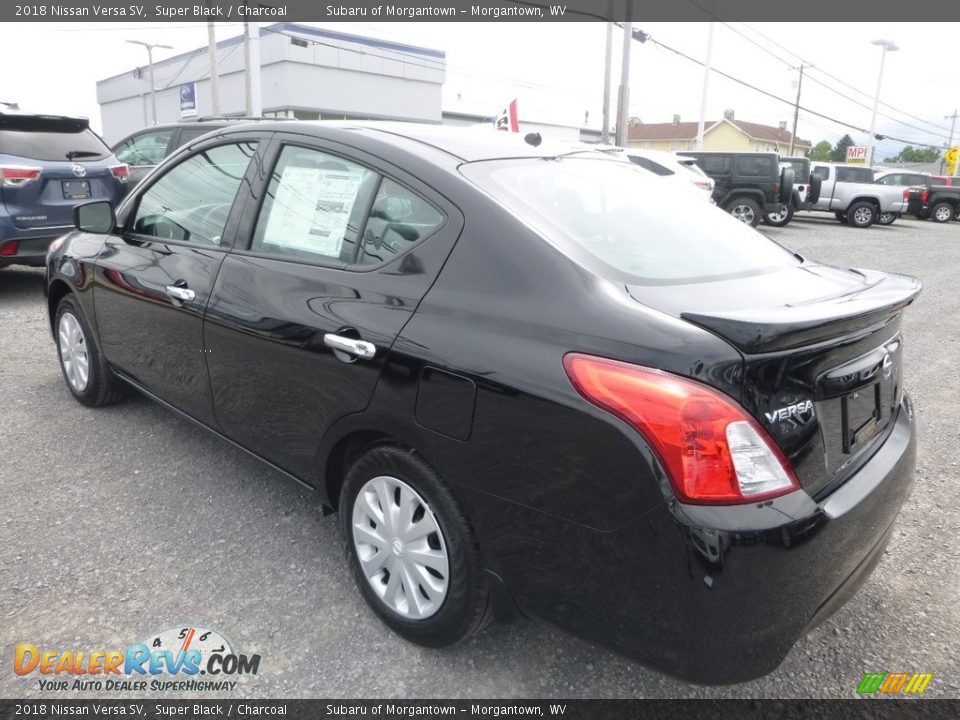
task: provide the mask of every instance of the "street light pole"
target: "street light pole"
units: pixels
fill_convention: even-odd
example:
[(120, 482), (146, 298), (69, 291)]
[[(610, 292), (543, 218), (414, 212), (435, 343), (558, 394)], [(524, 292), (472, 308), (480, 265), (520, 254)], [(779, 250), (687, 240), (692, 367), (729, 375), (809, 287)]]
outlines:
[(894, 41), (883, 39), (877, 39), (870, 42), (883, 48), (873, 108), (870, 126), (870, 136), (869, 141), (872, 145), (874, 139), (876, 120), (883, 74), (886, 53), (889, 51), (898, 51), (899, 48)]
[(792, 157), (794, 153), (795, 141), (798, 127), (799, 105), (801, 96), (802, 82), (804, 74), (805, 64), (801, 63), (799, 70), (799, 76), (795, 106), (794, 111), (793, 126), (789, 149), (789, 156)]
[(154, 69), (152, 55), (152, 50), (156, 48), (173, 49), (172, 46), (161, 44), (153, 44), (142, 41), (134, 40), (126, 40), (128, 43), (141, 45), (146, 48), (148, 56), (148, 72), (150, 87), (150, 95), (152, 115), (152, 124), (157, 125), (157, 115), (155, 90)]

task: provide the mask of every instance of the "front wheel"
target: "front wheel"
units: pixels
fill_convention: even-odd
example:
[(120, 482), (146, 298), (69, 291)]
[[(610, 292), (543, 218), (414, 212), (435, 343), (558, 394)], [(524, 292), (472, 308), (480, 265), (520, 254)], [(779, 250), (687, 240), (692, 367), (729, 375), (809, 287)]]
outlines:
[(430, 647), (442, 647), (462, 641), (481, 629), (491, 618), (489, 584), (484, 574), (477, 540), (466, 517), (444, 482), (415, 452), (391, 445), (380, 445), (365, 452), (350, 469), (344, 483), (340, 508), (341, 528), (346, 541), (348, 559), (357, 584), (366, 602), (387, 626), (407, 640)]
[(877, 209), (872, 203), (865, 201), (860, 201), (852, 205), (847, 211), (848, 224), (861, 229), (867, 228), (874, 224), (878, 215)]
[(749, 198), (738, 198), (728, 203), (726, 209), (733, 217), (755, 228), (759, 224), (762, 213), (759, 204)]
[(73, 396), (84, 405), (97, 407), (113, 403), (123, 395), (124, 388), (105, 362), (79, 303), (72, 295), (66, 295), (59, 303), (55, 317), (55, 336), (61, 368), (68, 388)]
[(786, 204), (782, 204), (777, 212), (767, 213), (763, 220), (764, 223), (775, 227), (782, 227), (787, 225), (791, 221), (794, 214), (793, 206)]
[(881, 213), (877, 219), (877, 224), (886, 226), (893, 224), (899, 216), (897, 213), (889, 213)]
[(939, 202), (931, 208), (930, 216), (935, 222), (942, 223), (950, 221), (954, 216), (954, 210), (952, 204), (945, 202)]

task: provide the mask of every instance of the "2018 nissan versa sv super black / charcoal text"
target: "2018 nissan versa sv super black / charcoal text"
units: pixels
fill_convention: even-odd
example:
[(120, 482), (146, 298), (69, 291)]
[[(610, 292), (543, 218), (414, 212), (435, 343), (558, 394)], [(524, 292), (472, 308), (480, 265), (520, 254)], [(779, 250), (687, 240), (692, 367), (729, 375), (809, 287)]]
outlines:
[(149, 175), (114, 212), (107, 203), (87, 203), (76, 210), (76, 230), (56, 242), (47, 260), (49, 315), (68, 390), (86, 406), (105, 405), (131, 386), (195, 421), (316, 491), (323, 504), (338, 510), (358, 588), (379, 619), (408, 640), (434, 647), (458, 642), (483, 627), (499, 606), (551, 622), (670, 674), (705, 684), (744, 681), (775, 669), (797, 639), (852, 596), (881, 557), (912, 482), (915, 448), (912, 414), (901, 374), (903, 312), (921, 290), (914, 278), (831, 267), (797, 256), (708, 204), (692, 206), (627, 161), (582, 145), (533, 147), (515, 136), (403, 124), (262, 123), (225, 129), (179, 150)]

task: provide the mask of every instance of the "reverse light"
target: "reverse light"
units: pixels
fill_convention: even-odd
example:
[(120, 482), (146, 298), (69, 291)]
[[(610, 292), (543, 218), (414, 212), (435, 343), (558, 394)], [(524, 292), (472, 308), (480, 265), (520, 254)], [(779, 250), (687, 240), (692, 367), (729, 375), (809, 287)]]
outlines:
[(9, 241), (0, 246), (0, 256), (14, 256), (18, 253), (19, 242), (15, 240), (13, 241)]
[(129, 166), (126, 164), (121, 164), (119, 165), (110, 167), (110, 171), (113, 176), (122, 183), (126, 183), (129, 177)]
[(624, 420), (642, 435), (663, 464), (678, 499), (685, 503), (709, 505), (741, 504), (770, 499), (800, 488), (788, 461), (762, 428), (736, 403), (718, 391), (698, 382), (662, 371), (589, 355), (570, 353), (563, 358), (564, 369), (574, 387), (586, 400)]
[(19, 187), (39, 179), (42, 169), (35, 167), (0, 165), (0, 186)]

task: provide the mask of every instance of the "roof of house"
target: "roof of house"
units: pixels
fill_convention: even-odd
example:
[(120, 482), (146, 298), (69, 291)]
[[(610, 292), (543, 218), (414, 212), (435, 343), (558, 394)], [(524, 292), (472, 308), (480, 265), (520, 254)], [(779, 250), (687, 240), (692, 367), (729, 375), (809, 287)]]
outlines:
[[(665, 140), (691, 140), (697, 138), (698, 128), (698, 122), (684, 122), (674, 123), (667, 123), (641, 124), (630, 126), (628, 134), (628, 140), (652, 141)], [(791, 131), (777, 127), (738, 120), (725, 119), (718, 121), (710, 121), (705, 123), (705, 133), (722, 122), (729, 123), (752, 139), (773, 142), (788, 143), (791, 138)], [(795, 144), (810, 147), (812, 142), (797, 138)]]

